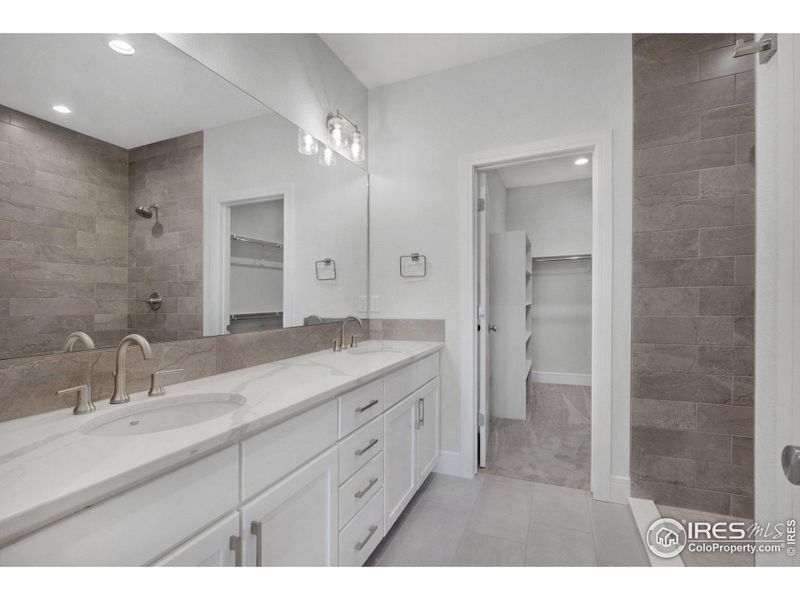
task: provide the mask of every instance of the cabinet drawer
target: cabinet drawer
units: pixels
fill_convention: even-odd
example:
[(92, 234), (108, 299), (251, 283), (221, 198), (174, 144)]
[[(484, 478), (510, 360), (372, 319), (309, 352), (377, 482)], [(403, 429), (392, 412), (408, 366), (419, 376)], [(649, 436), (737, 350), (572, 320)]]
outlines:
[(416, 363), (417, 371), (416, 375), (417, 377), (417, 386), (418, 388), (439, 375), (439, 354), (436, 353), (421, 360)]
[(388, 409), (401, 400), (416, 389), (417, 385), (416, 366), (416, 362), (388, 375), (384, 378), (385, 394), (385, 408)]
[(238, 447), (232, 446), (207, 457), (129, 490), (46, 527), (7, 547), (0, 549), (0, 565), (73, 566), (136, 566), (150, 563), (157, 557), (203, 529), (208, 524), (235, 509), (238, 501)]
[(356, 429), (382, 413), (384, 408), (384, 386), (382, 378), (343, 395), (339, 398), (339, 438), (343, 438)]
[(384, 434), (383, 427), (383, 415), (363, 427), (346, 438), (339, 443), (339, 483), (344, 482), (359, 469), (366, 464), (374, 457), (382, 451)]
[(376, 494), (341, 532), (339, 538), (339, 566), (362, 566), (384, 536), (383, 511), (383, 490)]
[(336, 400), (331, 400), (318, 407), (253, 436), (242, 442), (242, 479), (243, 499), (247, 499), (272, 484), (327, 448), (335, 444), (337, 437), (337, 423), (338, 413)]
[(339, 528), (342, 529), (350, 520), (383, 486), (383, 473), (384, 469), (383, 458), (382, 452), (373, 458), (361, 469), (339, 488)]

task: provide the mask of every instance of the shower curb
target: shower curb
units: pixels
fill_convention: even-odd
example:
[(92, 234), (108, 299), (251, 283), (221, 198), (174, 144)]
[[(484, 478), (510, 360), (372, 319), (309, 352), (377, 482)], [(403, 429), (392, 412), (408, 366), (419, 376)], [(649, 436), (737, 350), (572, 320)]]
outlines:
[(630, 497), (628, 501), (629, 506), (640, 534), (645, 551), (652, 567), (684, 567), (685, 565), (681, 557), (677, 556), (673, 558), (666, 559), (658, 557), (648, 550), (646, 536), (648, 529), (653, 522), (661, 517), (659, 510), (652, 500), (636, 498)]

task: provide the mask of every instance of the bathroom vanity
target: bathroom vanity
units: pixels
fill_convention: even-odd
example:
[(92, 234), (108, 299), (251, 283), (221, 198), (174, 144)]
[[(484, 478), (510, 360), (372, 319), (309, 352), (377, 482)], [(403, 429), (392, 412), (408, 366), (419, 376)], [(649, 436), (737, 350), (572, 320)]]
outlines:
[(69, 408), (0, 424), (0, 565), (46, 565), (361, 566), (400, 515), (438, 461), (440, 432), (439, 342), (370, 341), (340, 352), (318, 352), (169, 386), (165, 397), (155, 398), (136, 393), (128, 404), (114, 406), (99, 401), (96, 413), (75, 417)]

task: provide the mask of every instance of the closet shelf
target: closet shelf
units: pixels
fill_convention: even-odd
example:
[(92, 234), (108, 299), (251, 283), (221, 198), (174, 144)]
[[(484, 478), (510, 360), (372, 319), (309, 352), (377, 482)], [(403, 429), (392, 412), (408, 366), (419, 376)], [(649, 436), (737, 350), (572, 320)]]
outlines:
[(281, 242), (267, 240), (231, 233), (229, 238), (232, 240), (248, 243), (277, 248), (283, 248), (284, 244)]

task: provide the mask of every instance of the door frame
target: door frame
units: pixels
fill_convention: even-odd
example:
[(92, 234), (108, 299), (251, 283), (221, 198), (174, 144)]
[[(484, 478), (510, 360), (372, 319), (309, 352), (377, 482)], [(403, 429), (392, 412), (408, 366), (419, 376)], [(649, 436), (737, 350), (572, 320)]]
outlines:
[[(797, 175), (800, 170), (800, 79), (796, 72), (800, 62), (800, 34), (778, 34), (778, 51), (767, 64), (756, 64), (756, 264), (755, 295), (754, 480), (755, 520), (762, 525), (784, 521), (800, 514), (800, 489), (788, 482), (781, 468), (781, 451), (786, 444), (800, 444), (800, 304), (800, 179)], [(800, 565), (800, 559), (793, 560), (782, 553), (756, 554), (756, 565)]]
[(295, 252), (294, 243), (295, 211), (293, 182), (273, 187), (256, 189), (236, 196), (211, 199), (206, 200), (204, 211), (204, 258), (203, 263), (204, 277), (203, 296), (204, 300), (203, 319), (203, 336), (227, 334), (226, 323), (230, 302), (229, 278), (230, 274), (230, 207), (251, 204), (281, 197), (283, 201), (284, 226), (283, 327), (294, 326), (294, 268)]
[[(612, 476), (612, 412), (613, 208), (613, 178), (612, 131), (598, 131), (591, 133), (542, 141), (463, 156), (459, 158), (460, 202), (459, 236), (462, 248), (466, 249), (460, 260), (460, 296), (459, 328), (464, 334), (459, 343), (462, 368), (459, 382), (461, 391), (460, 427), (461, 476), (472, 477), (477, 473), (478, 389), (478, 335), (476, 323), (478, 281), (476, 274), (477, 257), (476, 230), (476, 170), (489, 166), (523, 161), (531, 158), (585, 151), (593, 154), (592, 229), (592, 366), (591, 491), (596, 499), (625, 503), (629, 494), (629, 478), (622, 482)], [(613, 410), (630, 412), (630, 398), (617, 398)], [(630, 436), (628, 428), (615, 434)], [(629, 321), (615, 326), (631, 328)]]

